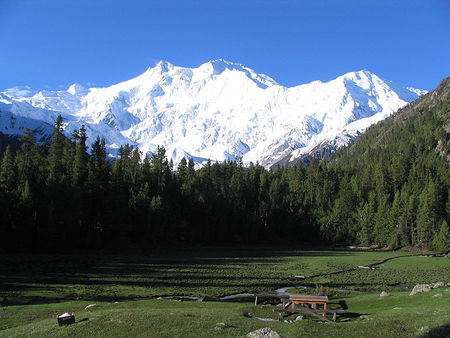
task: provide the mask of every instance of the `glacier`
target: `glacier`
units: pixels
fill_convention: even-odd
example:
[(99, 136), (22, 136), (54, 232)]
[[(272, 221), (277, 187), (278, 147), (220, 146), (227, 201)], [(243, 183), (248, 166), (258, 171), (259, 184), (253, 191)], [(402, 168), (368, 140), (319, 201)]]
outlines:
[(348, 73), (328, 82), (317, 81), (292, 87), (283, 86), (267, 75), (257, 73), (253, 70), (240, 64), (219, 59), (204, 63), (196, 68), (179, 67), (162, 60), (135, 78), (104, 88), (87, 88), (79, 84), (73, 84), (66, 90), (51, 91), (45, 90), (30, 95), (28, 91), (8, 90), (0, 92), (0, 132), (11, 135), (21, 135), (25, 126), (34, 129), (43, 139), (51, 133), (51, 125), (59, 114), (63, 116), (65, 132), (69, 137), (73, 130), (85, 125), (90, 145), (98, 135), (105, 138), (110, 156), (116, 156), (119, 148), (126, 143), (139, 147), (144, 156), (152, 154), (158, 146), (164, 146), (168, 157), (176, 166), (183, 157), (192, 158), (198, 168), (209, 161), (241, 160), (245, 164), (257, 162), (267, 168), (279, 163), (288, 165), (322, 146), (332, 145), (334, 150), (347, 144), (373, 124), (387, 117), (408, 103), (427, 92), (415, 88), (399, 86), (368, 71), (364, 70)]

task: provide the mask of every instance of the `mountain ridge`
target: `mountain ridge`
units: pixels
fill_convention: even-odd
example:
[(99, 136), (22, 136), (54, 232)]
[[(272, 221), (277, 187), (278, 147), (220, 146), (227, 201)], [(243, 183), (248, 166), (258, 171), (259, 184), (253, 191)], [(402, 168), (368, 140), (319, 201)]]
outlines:
[(286, 165), (294, 162), (321, 144), (335, 143), (336, 149), (354, 139), (370, 125), (388, 116), (401, 107), (419, 97), (425, 91), (397, 86), (366, 70), (350, 72), (328, 82), (315, 81), (292, 87), (286, 87), (279, 84), (269, 76), (257, 73), (241, 64), (219, 59), (204, 63), (195, 69), (176, 66), (166, 61), (161, 61), (135, 78), (102, 88), (86, 88), (78, 84), (72, 84), (66, 91), (41, 91), (30, 97), (10, 96), (7, 91), (0, 94), (0, 101), (12, 107), (5, 110), (17, 116), (29, 118), (51, 124), (59, 113), (65, 119), (65, 130), (68, 135), (82, 125), (86, 126), (89, 143), (93, 143), (96, 137), (105, 137), (109, 151), (114, 157), (121, 146), (128, 143), (139, 147), (144, 154), (152, 154), (158, 146), (165, 146), (169, 157), (177, 164), (181, 159), (180, 154), (195, 160), (198, 167), (207, 161), (241, 160), (245, 163), (258, 162), (267, 168), (287, 158)]

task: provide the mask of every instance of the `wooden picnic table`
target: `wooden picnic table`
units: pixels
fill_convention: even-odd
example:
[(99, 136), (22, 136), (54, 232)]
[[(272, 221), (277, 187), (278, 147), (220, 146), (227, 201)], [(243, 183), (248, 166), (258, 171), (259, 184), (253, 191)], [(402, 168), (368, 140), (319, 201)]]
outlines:
[[(259, 300), (264, 299), (278, 299), (283, 304), (283, 308), (274, 309), (272, 310), (279, 313), (279, 319), (282, 320), (284, 313), (290, 314), (297, 313), (308, 315), (311, 315), (327, 322), (332, 322), (326, 318), (326, 314), (333, 314), (333, 321), (336, 321), (336, 315), (345, 313), (345, 310), (339, 309), (328, 309), (328, 304), (329, 300), (327, 296), (301, 295), (297, 295), (286, 293), (274, 294), (255, 294), (255, 305), (257, 305)], [(302, 305), (307, 307), (300, 308), (296, 308), (296, 305)]]
[(327, 296), (323, 296), (303, 295), (289, 295), (289, 302), (291, 302), (292, 306), (293, 310), (294, 309), (296, 305), (311, 305), (312, 308), (315, 309), (317, 308), (317, 305), (322, 305), (324, 310), (327, 310), (327, 305), (329, 300)]
[(260, 300), (265, 299), (279, 299), (283, 304), (283, 308), (285, 308), (291, 304), (293, 309), (297, 305), (311, 305), (312, 309), (316, 309), (317, 305), (321, 305), (325, 311), (327, 308), (328, 300), (329, 300), (327, 296), (302, 295), (295, 295), (287, 293), (275, 294), (277, 295), (269, 294), (255, 294), (255, 305), (257, 305)]

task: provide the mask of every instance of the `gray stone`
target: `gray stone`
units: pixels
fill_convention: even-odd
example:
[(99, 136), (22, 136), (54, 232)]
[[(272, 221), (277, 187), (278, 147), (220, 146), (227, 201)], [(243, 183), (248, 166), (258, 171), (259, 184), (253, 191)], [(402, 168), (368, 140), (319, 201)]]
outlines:
[(414, 295), (418, 293), (427, 292), (431, 291), (433, 289), (446, 286), (446, 283), (442, 282), (435, 282), (437, 283), (423, 284), (417, 284), (413, 289), (410, 294), (410, 295)]
[(303, 318), (303, 316), (297, 316), (295, 319), (295, 321), (301, 321)]
[(390, 296), (387, 292), (383, 291), (380, 293), (380, 297), (385, 297)]
[(412, 296), (418, 293), (427, 292), (431, 291), (432, 290), (429, 285), (430, 284), (417, 284), (413, 289), (410, 294), (410, 296)]
[(281, 338), (281, 335), (271, 329), (272, 328), (267, 327), (265, 328), (259, 329), (248, 333), (246, 337), (251, 338)]
[(435, 282), (437, 283), (432, 283), (431, 286), (433, 289), (436, 288), (440, 287), (444, 287), (445, 285), (445, 283), (443, 282)]

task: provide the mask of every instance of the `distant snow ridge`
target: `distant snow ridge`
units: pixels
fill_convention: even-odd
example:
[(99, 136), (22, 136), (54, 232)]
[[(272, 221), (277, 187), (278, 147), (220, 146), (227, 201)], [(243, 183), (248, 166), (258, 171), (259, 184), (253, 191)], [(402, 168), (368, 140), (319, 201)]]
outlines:
[(67, 134), (85, 124), (90, 143), (98, 136), (105, 137), (109, 151), (114, 155), (120, 146), (128, 143), (138, 146), (144, 154), (150, 154), (159, 146), (164, 146), (176, 165), (184, 157), (193, 158), (198, 167), (208, 161), (241, 160), (245, 163), (254, 162), (269, 167), (282, 160), (288, 165), (319, 146), (331, 143), (336, 149), (348, 143), (369, 126), (385, 118), (409, 102), (413, 101), (426, 92), (417, 89), (400, 87), (365, 70), (348, 73), (326, 83), (318, 81), (289, 88), (282, 86), (268, 76), (260, 74), (245, 66), (220, 59), (208, 62), (196, 68), (184, 68), (162, 61), (135, 78), (106, 88), (85, 88), (78, 84), (71, 85), (67, 91), (42, 91), (30, 96), (18, 96), (19, 90), (0, 92), (0, 131), (9, 134), (19, 134), (23, 128), (5, 127), (8, 114), (26, 124), (30, 119), (30, 127), (48, 131), (48, 125), (53, 123), (57, 115), (61, 114), (67, 123), (65, 130)]

